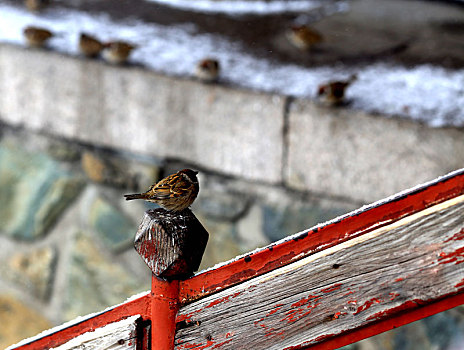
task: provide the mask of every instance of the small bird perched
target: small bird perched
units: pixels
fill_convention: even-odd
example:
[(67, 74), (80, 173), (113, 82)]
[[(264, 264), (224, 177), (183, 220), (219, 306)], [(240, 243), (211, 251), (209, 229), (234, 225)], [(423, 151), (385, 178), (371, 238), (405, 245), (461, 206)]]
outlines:
[(290, 28), (287, 32), (287, 37), (290, 42), (297, 48), (301, 50), (307, 51), (315, 45), (323, 40), (323, 38), (321, 34), (315, 30), (307, 26), (303, 25), (296, 26), (296, 25)]
[(27, 9), (32, 12), (37, 12), (41, 10), (45, 7), (50, 3), (50, 0), (25, 0), (24, 2)]
[(104, 47), (103, 43), (94, 37), (89, 35), (85, 33), (81, 33), (80, 35), (79, 42), (79, 49), (81, 53), (87, 57), (94, 57), (100, 54)]
[(318, 89), (318, 97), (322, 99), (325, 102), (332, 106), (344, 104), (345, 100), (345, 90), (352, 82), (356, 80), (356, 75), (352, 75), (348, 80), (340, 81), (331, 81), (325, 84), (320, 85)]
[(199, 185), (197, 177), (198, 172), (190, 169), (183, 169), (176, 173), (168, 176), (150, 187), (148, 191), (144, 193), (124, 195), (126, 200), (141, 199), (156, 203), (167, 210), (175, 212), (179, 212), (189, 207), (193, 202), (197, 196), (199, 191)]
[(136, 48), (136, 46), (122, 41), (115, 41), (104, 44), (103, 52), (103, 56), (106, 61), (113, 64), (122, 64), (126, 62), (132, 50)]
[(198, 79), (205, 82), (213, 82), (217, 80), (219, 75), (220, 67), (219, 63), (217, 60), (208, 58), (202, 60), (197, 64), (195, 74)]
[(53, 36), (52, 32), (44, 28), (29, 26), (25, 28), (23, 32), (27, 42), (29, 46), (38, 48), (44, 46), (45, 42)]

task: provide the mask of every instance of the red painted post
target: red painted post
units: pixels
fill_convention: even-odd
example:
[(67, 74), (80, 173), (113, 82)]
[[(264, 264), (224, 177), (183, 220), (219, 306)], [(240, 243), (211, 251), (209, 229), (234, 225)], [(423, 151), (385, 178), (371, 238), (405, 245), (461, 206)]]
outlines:
[(160, 279), (153, 275), (152, 276), (151, 303), (151, 320), (152, 336), (151, 343), (152, 350), (170, 350), (174, 349), (174, 341), (176, 326), (176, 316), (179, 309), (179, 280), (174, 280), (169, 282)]

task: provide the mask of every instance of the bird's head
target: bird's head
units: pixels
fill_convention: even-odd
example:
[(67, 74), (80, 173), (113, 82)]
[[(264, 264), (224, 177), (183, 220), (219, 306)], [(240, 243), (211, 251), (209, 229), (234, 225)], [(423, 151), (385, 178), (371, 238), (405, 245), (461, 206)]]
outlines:
[(198, 172), (190, 169), (184, 169), (179, 172), (184, 174), (194, 182), (198, 182), (197, 176)]

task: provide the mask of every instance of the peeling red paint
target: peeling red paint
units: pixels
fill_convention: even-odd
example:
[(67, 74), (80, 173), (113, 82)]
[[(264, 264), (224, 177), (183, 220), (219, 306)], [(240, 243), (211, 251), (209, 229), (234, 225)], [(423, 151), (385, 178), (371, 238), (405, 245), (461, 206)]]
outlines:
[(282, 308), (283, 304), (279, 304), (274, 307), (276, 308), (268, 312), (268, 314), (266, 314), (266, 317), (271, 315), (277, 312)]
[(416, 300), (410, 300), (396, 307), (388, 309), (388, 310), (381, 311), (370, 316), (365, 320), (376, 320), (384, 317), (388, 315), (392, 315), (399, 312), (415, 307), (422, 301)]
[(455, 233), (452, 237), (448, 238), (445, 242), (444, 240), (445, 243), (448, 242), (455, 240), (464, 240), (464, 228), (459, 231), (460, 232)]
[(231, 295), (226, 296), (213, 301), (204, 308), (210, 308), (216, 305), (220, 304), (224, 302), (229, 302), (229, 299), (232, 298), (232, 299), (236, 297), (241, 294), (241, 292), (237, 292)]
[(207, 343), (203, 345), (202, 343), (186, 343), (178, 345), (177, 347), (179, 350), (182, 349), (191, 349), (200, 350), (205, 349), (214, 345), (214, 342), (212, 341), (207, 341)]
[(371, 299), (366, 301), (363, 305), (359, 306), (354, 314), (355, 315), (359, 313), (368, 309), (375, 303), (377, 304), (382, 302), (383, 301), (379, 298), (373, 298)]
[(438, 259), (438, 263), (441, 264), (447, 264), (452, 263), (459, 264), (464, 263), (464, 247), (461, 247), (452, 252), (446, 253), (444, 252), (440, 253), (440, 257)]
[(390, 299), (390, 301), (393, 301), (396, 297), (400, 296), (400, 293), (395, 292), (391, 292), (389, 293)]
[(329, 293), (334, 291), (340, 289), (340, 288), (342, 284), (340, 283), (336, 283), (338, 284), (335, 284), (331, 287), (324, 289), (321, 290), (321, 292), (325, 293)]
[(464, 279), (463, 277), (462, 281), (455, 285), (455, 288), (459, 288), (464, 286)]
[(316, 301), (322, 298), (320, 297), (322, 296), (310, 295), (306, 298), (303, 298), (299, 301), (292, 304), (291, 307), (300, 307), (306, 304), (311, 300), (315, 299)]
[(404, 280), (404, 278), (400, 278), (402, 277), (395, 279), (395, 282), (400, 282)]

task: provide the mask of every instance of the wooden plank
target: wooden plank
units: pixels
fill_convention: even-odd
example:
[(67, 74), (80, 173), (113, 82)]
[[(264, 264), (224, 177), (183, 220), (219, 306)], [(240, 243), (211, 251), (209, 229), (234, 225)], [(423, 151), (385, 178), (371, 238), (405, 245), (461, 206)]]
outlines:
[(335, 221), (306, 230), (288, 240), (276, 243), (219, 267), (199, 274), (180, 283), (180, 300), (183, 305), (242, 282), (293, 262), (307, 256), (394, 222), (402, 218), (454, 197), (464, 194), (464, 168), (450, 174), (391, 198), (384, 201), (367, 206), (361, 210), (349, 213)]
[(50, 350), (68, 350), (91, 349), (124, 350), (135, 350), (137, 342), (137, 322), (141, 319), (140, 315), (136, 315), (117, 322), (110, 323), (93, 331), (82, 334), (61, 345)]
[(151, 306), (151, 295), (148, 294), (114, 307), (97, 314), (91, 316), (83, 317), (46, 331), (32, 338), (26, 339), (17, 344), (10, 346), (7, 350), (19, 349), (22, 350), (35, 350), (48, 349), (59, 346), (73, 338), (85, 333), (106, 325), (106, 324), (119, 321), (133, 315), (140, 315), (145, 320), (150, 319), (151, 313), (150, 304)]
[(464, 260), (464, 196), (460, 196), (428, 208), (407, 217), (311, 255), (290, 264), (184, 306), (180, 309), (177, 319), (178, 324), (182, 325), (176, 335), (176, 349), (297, 349), (317, 344), (334, 336), (390, 318), (396, 314), (416, 309), (421, 306), (464, 291), (464, 272), (461, 264)]

